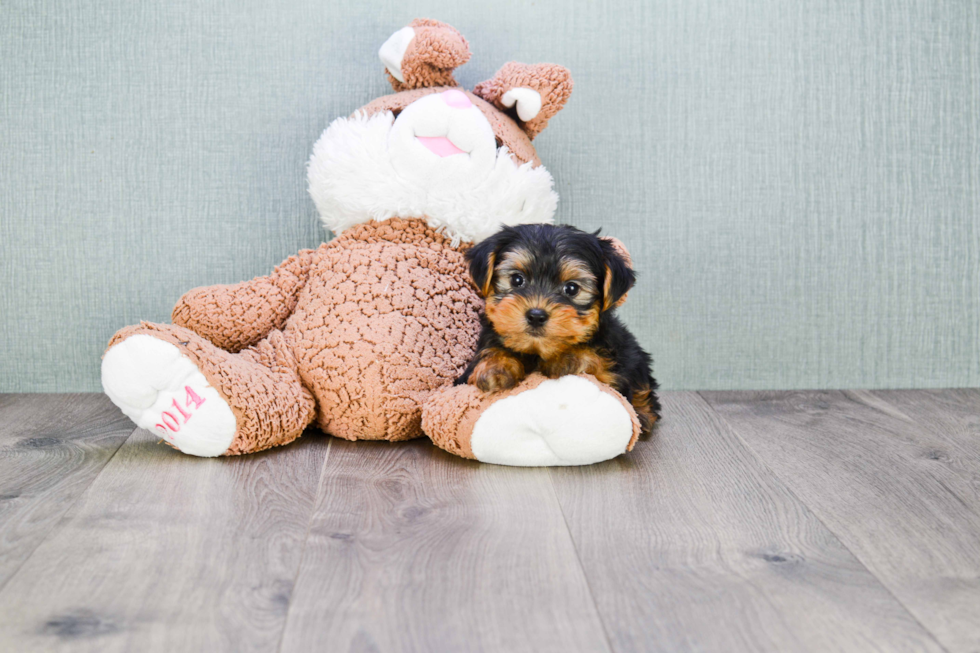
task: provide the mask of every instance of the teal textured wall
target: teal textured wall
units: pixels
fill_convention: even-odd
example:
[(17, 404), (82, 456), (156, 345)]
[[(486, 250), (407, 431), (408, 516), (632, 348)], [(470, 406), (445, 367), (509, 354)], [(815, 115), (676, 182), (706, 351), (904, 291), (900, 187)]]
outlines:
[(469, 38), (475, 56), (456, 76), (467, 87), (487, 78), (506, 60), (561, 62), (572, 70), (577, 85), (568, 105), (536, 143), (562, 194), (558, 219), (589, 229), (601, 227), (629, 244), (642, 277), (622, 312), (657, 360), (657, 373), (666, 388), (918, 387), (980, 385), (980, 3), (970, 1), (680, 0), (623, 3), (555, 0), (486, 2), (172, 1), (166, 3), (3, 0), (0, 17), (0, 391), (98, 390), (99, 355), (114, 330), (139, 320), (165, 320), (174, 301), (191, 286), (251, 278), (324, 237), (305, 189), (305, 163), (314, 140), (330, 120), (390, 91), (375, 54), (385, 37), (417, 15), (452, 23)]

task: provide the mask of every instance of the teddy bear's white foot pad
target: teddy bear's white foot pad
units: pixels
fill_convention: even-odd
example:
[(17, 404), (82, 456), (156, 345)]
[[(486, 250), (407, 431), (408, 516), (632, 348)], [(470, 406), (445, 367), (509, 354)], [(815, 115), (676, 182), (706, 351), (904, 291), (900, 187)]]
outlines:
[(479, 418), (473, 428), (471, 440), (473, 454), (479, 461), (514, 466), (564, 466), (585, 465), (607, 460), (625, 452), (634, 432), (630, 414), (620, 402), (585, 379), (575, 376), (566, 376), (558, 379), (545, 381), (535, 388), (504, 398), (490, 406)]
[(195, 364), (174, 345), (145, 334), (136, 334), (110, 348), (102, 360), (102, 384), (106, 393), (116, 406), (140, 427), (160, 435), (182, 452), (196, 456), (211, 457), (224, 453), (232, 443), (236, 430), (236, 419), (229, 405), (216, 389), (211, 386)]

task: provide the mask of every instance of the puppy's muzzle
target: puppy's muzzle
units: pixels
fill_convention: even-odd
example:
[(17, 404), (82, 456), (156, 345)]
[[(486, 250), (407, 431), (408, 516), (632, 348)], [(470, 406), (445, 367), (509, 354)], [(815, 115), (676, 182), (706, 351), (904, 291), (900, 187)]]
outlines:
[(525, 319), (528, 325), (533, 328), (539, 328), (544, 326), (547, 322), (549, 318), (548, 312), (540, 308), (531, 308), (525, 314)]

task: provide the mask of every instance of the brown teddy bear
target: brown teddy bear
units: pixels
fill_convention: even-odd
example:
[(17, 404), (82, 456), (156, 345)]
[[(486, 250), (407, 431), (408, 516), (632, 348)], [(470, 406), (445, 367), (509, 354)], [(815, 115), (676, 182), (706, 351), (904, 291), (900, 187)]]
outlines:
[(485, 396), (471, 386), (450, 387), (475, 351), (482, 299), (468, 278), (463, 251), (505, 225), (551, 222), (557, 202), (551, 179), (530, 142), (567, 101), (573, 85), (568, 71), (558, 65), (509, 63), (471, 92), (458, 88), (451, 72), (470, 57), (467, 41), (454, 28), (434, 20), (416, 20), (390, 37), (379, 53), (395, 93), (372, 101), (349, 117), (334, 120), (315, 145), (308, 167), (309, 190), (326, 227), (338, 236), (329, 242), (286, 259), (270, 275), (237, 284), (196, 288), (182, 297), (173, 310), (172, 325), (145, 323), (121, 329), (111, 340), (101, 366), (104, 391), (131, 419), (185, 453), (202, 456), (246, 454), (291, 442), (314, 422), (324, 432), (346, 439), (403, 440), (428, 434), (437, 445), (460, 456), (504, 464), (529, 465), (585, 464), (608, 459), (631, 448), (639, 429), (635, 414), (622, 396), (587, 375), (550, 380), (534, 375), (509, 392)]

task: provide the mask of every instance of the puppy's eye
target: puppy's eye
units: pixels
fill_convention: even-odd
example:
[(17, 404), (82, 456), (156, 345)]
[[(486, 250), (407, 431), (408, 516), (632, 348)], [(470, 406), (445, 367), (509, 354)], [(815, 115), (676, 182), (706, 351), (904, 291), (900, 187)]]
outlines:
[(577, 295), (580, 289), (580, 287), (577, 283), (573, 282), (566, 282), (563, 287), (563, 294), (569, 297), (573, 297)]
[(524, 286), (526, 282), (525, 277), (521, 274), (515, 273), (511, 275), (510, 280), (511, 286), (515, 288), (519, 288)]

